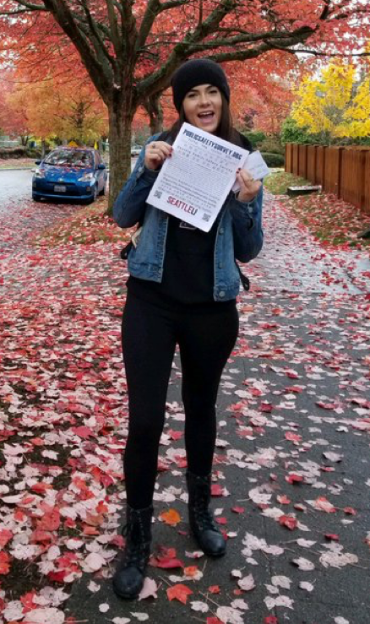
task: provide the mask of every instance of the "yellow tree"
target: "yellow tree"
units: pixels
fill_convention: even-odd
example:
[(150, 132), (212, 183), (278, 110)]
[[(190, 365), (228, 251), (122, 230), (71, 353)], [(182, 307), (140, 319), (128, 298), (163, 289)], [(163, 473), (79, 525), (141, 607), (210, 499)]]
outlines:
[(357, 137), (361, 138), (370, 136), (370, 75), (367, 75), (358, 87), (357, 92), (353, 100), (352, 104), (345, 113), (344, 117), (348, 120), (349, 134), (350, 137)]
[(297, 98), (292, 110), (291, 115), (299, 127), (306, 128), (310, 133), (324, 135), (328, 141), (335, 139), (364, 137), (370, 135), (370, 126), (369, 119), (370, 113), (369, 74), (359, 78), (357, 69), (352, 63), (334, 62), (322, 69), (321, 74), (318, 78), (306, 77), (302, 82), (296, 93)]
[(73, 139), (80, 143), (93, 143), (106, 133), (108, 125), (106, 109), (101, 99), (91, 84), (58, 84), (58, 81), (50, 77), (38, 83), (22, 82), (22, 75), (18, 71), (17, 78), (18, 82), (12, 93), (7, 97), (7, 106), (11, 116), (20, 117), (27, 119), (27, 127), (30, 133), (44, 141), (55, 135), (61, 139)]

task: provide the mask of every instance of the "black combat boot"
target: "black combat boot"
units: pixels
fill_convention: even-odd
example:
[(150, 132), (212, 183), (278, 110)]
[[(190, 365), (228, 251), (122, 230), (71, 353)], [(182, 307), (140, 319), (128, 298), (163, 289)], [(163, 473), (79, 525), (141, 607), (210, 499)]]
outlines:
[(113, 579), (113, 588), (116, 594), (122, 598), (131, 599), (136, 598), (142, 589), (146, 570), (150, 554), (151, 534), (151, 522), (153, 511), (153, 506), (144, 509), (136, 510), (127, 505), (126, 520), (126, 524), (122, 532), (126, 539), (125, 547), (117, 566)]
[(226, 542), (220, 531), (215, 523), (212, 513), (209, 509), (209, 505), (211, 496), (211, 475), (204, 477), (195, 475), (188, 471), (186, 477), (189, 495), (189, 502), (188, 506), (189, 514), (189, 522), (191, 530), (198, 544), (205, 554), (211, 556), (216, 557), (223, 556), (226, 551)]

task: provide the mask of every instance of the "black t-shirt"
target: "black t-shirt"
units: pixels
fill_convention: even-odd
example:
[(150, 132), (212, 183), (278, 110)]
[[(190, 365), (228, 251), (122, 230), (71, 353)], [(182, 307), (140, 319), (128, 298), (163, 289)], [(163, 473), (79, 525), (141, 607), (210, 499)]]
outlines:
[[(163, 276), (161, 283), (140, 279), (130, 276), (127, 284), (131, 293), (143, 298), (148, 299), (154, 303), (167, 304), (216, 304), (219, 308), (220, 302), (215, 302), (213, 297), (214, 277), (214, 251), (218, 220), (218, 218), (208, 233), (202, 231), (180, 220), (173, 216), (169, 216)], [(234, 302), (221, 302), (221, 306)]]

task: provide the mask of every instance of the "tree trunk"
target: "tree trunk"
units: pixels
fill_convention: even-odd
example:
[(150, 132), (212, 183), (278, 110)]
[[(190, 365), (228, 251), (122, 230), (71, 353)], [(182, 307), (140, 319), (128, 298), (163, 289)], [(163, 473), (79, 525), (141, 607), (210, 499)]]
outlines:
[(113, 204), (123, 185), (131, 173), (131, 136), (132, 114), (127, 112), (121, 103), (113, 103), (109, 108), (109, 197), (108, 214), (112, 213)]
[(155, 134), (163, 131), (163, 110), (160, 101), (161, 94), (155, 94), (147, 99), (145, 103), (145, 108), (149, 116), (151, 134)]

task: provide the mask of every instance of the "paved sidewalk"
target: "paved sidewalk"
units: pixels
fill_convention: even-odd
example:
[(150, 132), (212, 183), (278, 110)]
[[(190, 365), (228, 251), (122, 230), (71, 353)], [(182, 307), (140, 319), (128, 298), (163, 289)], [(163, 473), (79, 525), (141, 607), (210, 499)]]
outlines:
[[(169, 468), (159, 474), (154, 529), (154, 544), (174, 548), (185, 566), (198, 565), (204, 574), (200, 581), (179, 580), (193, 591), (186, 605), (168, 601), (165, 590), (183, 575), (180, 570), (163, 570), (151, 567), (148, 574), (160, 587), (157, 600), (126, 603), (116, 599), (106, 580), (98, 581), (101, 589), (96, 593), (89, 592), (87, 579), (76, 585), (68, 606), (77, 619), (87, 618), (90, 624), (98, 624), (119, 617), (137, 621), (133, 613), (146, 613), (153, 622), (175, 622), (204, 621), (218, 613), (224, 622), (315, 624), (360, 624), (367, 622), (369, 610), (370, 480), (369, 453), (370, 414), (369, 377), (369, 310), (368, 281), (353, 268), (355, 264), (368, 270), (365, 257), (355, 252), (344, 261), (343, 254), (326, 252), (282, 208), (279, 201), (266, 201), (266, 245), (262, 256), (248, 268), (253, 286), (250, 294), (242, 296), (240, 305), (241, 323), (240, 339), (224, 375), (219, 401), (219, 434), (215, 467), (215, 481), (223, 495), (214, 497), (214, 507), (222, 527), (229, 536), (227, 556), (222, 561), (192, 560), (186, 553), (196, 548), (189, 535), (186, 517), (184, 469), (177, 466), (183, 454), (183, 440), (173, 442), (170, 431), (182, 431), (182, 409), (179, 403), (181, 375), (177, 359), (170, 389), (167, 423), (160, 457)], [(183, 519), (177, 527), (167, 526), (158, 520), (159, 513), (168, 508), (175, 508)], [(255, 589), (241, 593), (237, 582), (251, 574)], [(208, 604), (207, 613), (190, 609), (193, 601), (195, 609)], [(209, 587), (219, 586), (219, 594), (210, 594)], [(109, 611), (98, 613), (101, 604), (109, 605)]]
[[(160, 547), (174, 548), (183, 568), (149, 567), (148, 576), (158, 585), (157, 597), (127, 603), (114, 596), (110, 584), (116, 546), (112, 537), (122, 525), (124, 490), (115, 476), (121, 471), (120, 454), (126, 430), (127, 402), (119, 349), (120, 310), (124, 299), (124, 266), (118, 258), (118, 246), (110, 244), (37, 251), (26, 249), (24, 237), (16, 269), (9, 255), (15, 253), (13, 238), (2, 262), (9, 277), (5, 285), (11, 299), (3, 306), (3, 321), (10, 332), (11, 305), (18, 305), (19, 349), (38, 350), (39, 356), (32, 364), (44, 403), (37, 416), (46, 428), (48, 443), (69, 444), (70, 403), (83, 402), (85, 409), (75, 413), (74, 427), (87, 426), (93, 433), (79, 431), (80, 438), (73, 440), (74, 485), (64, 485), (71, 512), (89, 507), (89, 498), (80, 481), (93, 467), (114, 477), (89, 485), (89, 492), (100, 488), (101, 510), (107, 504), (111, 512), (100, 523), (92, 518), (82, 538), (86, 545), (70, 547), (77, 563), (92, 553), (105, 555), (106, 564), (62, 587), (71, 597), (58, 608), (78, 622), (126, 624), (137, 621), (218, 624), (365, 624), (369, 621), (370, 475), (369, 455), (370, 431), (370, 265), (365, 252), (333, 252), (320, 246), (284, 207), (283, 200), (267, 196), (265, 207), (266, 244), (260, 257), (246, 268), (253, 286), (240, 300), (240, 338), (224, 373), (218, 403), (219, 427), (214, 472), (213, 509), (228, 538), (228, 555), (217, 561), (194, 557), (197, 547), (188, 533), (183, 442), (183, 414), (180, 399), (181, 368), (176, 355), (169, 393), (166, 425), (160, 450), (160, 471), (156, 493), (153, 549), (158, 554)], [(180, 582), (191, 590), (186, 604), (168, 598), (167, 589)], [(181, 518), (176, 527), (159, 520), (160, 513), (174, 508)], [(71, 527), (70, 540), (82, 536)], [(106, 417), (105, 426), (97, 426), (103, 413)], [(57, 424), (47, 430), (49, 416)], [(35, 285), (39, 282), (39, 293), (35, 300)], [(63, 416), (60, 426), (55, 412)], [(38, 334), (43, 324), (45, 337)], [(53, 485), (52, 473), (46, 478)]]

